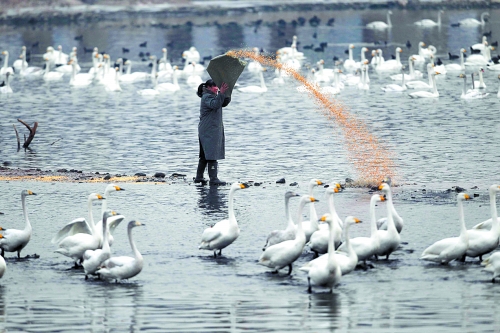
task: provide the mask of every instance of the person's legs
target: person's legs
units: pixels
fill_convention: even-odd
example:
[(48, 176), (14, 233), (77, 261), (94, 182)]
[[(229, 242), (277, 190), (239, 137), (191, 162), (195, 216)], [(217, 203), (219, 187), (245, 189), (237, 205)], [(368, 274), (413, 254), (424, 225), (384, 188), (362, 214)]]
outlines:
[(208, 160), (208, 172), (210, 179), (209, 185), (226, 185), (226, 182), (219, 180), (217, 176), (218, 166), (218, 162), (215, 160)]
[(194, 183), (202, 183), (203, 185), (207, 183), (207, 181), (204, 177), (204, 172), (207, 165), (207, 161), (205, 158), (205, 156), (203, 148), (201, 144), (201, 142), (199, 142), (199, 161), (197, 169), (196, 177), (194, 179)]

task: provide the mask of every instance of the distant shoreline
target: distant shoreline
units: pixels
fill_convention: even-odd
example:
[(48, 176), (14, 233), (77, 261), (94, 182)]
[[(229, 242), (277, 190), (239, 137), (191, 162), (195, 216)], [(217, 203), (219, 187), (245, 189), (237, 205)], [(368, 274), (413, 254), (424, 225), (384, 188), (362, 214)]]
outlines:
[[(31, 6), (23, 2), (25, 7), (20, 6), (21, 0), (3, 4), (0, 10), (0, 25), (49, 24), (83, 24), (102, 21), (121, 21), (125, 19), (135, 19), (142, 18), (146, 19), (193, 18), (208, 18), (213, 16), (230, 17), (247, 14), (283, 12), (302, 12), (348, 10), (361, 10), (391, 8), (397, 8), (411, 10), (417, 10), (438, 8), (445, 9), (483, 9), (500, 8), (500, 0), (495, 1), (467, 0), (463, 1), (459, 0), (424, 2), (408, 0), (384, 1), (367, 0), (363, 1), (330, 1), (326, 0), (320, 3), (289, 0), (265, 1), (261, 0), (253, 1), (236, 0), (204, 1), (170, 1), (154, 4), (116, 4), (111, 1), (73, 1), (69, 4), (63, 0), (50, 1), (51, 6)], [(83, 2), (91, 2), (100, 4), (87, 4)], [(129, 1), (129, 3), (136, 3), (139, 1)]]

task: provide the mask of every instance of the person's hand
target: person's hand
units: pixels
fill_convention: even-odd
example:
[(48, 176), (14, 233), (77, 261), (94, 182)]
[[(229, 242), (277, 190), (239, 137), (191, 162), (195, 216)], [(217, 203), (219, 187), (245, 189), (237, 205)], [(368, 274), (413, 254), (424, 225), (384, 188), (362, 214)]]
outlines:
[(227, 91), (228, 87), (228, 86), (224, 81), (221, 85), (220, 90), (221, 93), (223, 94)]

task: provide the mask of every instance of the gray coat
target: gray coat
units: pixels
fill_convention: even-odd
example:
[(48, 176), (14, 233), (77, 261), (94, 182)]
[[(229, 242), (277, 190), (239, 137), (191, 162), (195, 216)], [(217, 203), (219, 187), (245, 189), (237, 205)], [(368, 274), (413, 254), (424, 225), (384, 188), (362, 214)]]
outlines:
[(204, 89), (201, 99), (200, 112), (200, 119), (198, 129), (199, 138), (204, 151), (206, 160), (219, 160), (225, 158), (225, 142), (222, 107), (227, 105), (229, 102), (222, 93), (215, 94), (208, 89)]

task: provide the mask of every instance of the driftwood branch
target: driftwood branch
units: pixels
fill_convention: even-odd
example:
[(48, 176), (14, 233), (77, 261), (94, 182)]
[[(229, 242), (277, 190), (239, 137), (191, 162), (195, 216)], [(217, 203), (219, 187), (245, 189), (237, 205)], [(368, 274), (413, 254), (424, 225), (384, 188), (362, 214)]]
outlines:
[(32, 128), (27, 123), (20, 119), (17, 119), (18, 121), (27, 127), (30, 132), (30, 133), (27, 139), (25, 139), (25, 141), (23, 145), (23, 148), (27, 149), (29, 145), (33, 139), (35, 135), (38, 124), (38, 122), (35, 122)]
[(18, 149), (17, 149), (19, 152), (20, 148), (20, 140), (18, 132), (16, 127), (14, 123), (13, 125), (15, 132), (17, 140)]

